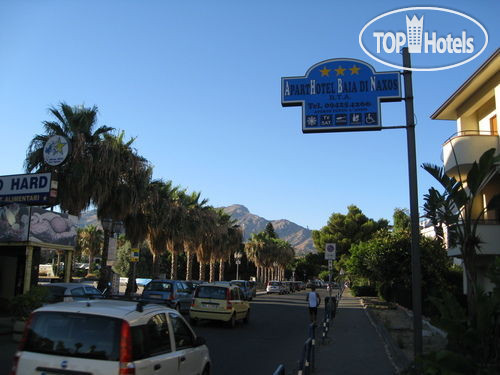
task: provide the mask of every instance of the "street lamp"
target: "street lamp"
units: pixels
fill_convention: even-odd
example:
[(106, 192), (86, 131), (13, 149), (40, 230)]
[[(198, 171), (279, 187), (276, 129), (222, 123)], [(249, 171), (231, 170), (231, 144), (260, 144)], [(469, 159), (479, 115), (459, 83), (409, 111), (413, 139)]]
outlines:
[(236, 274), (236, 280), (239, 280), (239, 266), (241, 263), (241, 259), (243, 255), (243, 253), (239, 251), (236, 251), (234, 254), (235, 262), (237, 267)]

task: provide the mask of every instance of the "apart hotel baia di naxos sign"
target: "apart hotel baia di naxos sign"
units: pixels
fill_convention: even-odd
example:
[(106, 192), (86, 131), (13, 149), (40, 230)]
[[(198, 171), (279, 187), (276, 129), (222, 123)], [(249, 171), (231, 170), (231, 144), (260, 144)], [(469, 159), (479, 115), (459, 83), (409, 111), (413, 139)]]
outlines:
[(302, 132), (307, 133), (376, 130), (380, 130), (382, 126), (380, 108), (380, 103), (386, 101), (401, 101), (400, 72), (376, 72), (371, 65), (361, 60), (342, 58), (327, 60), (316, 64), (309, 68), (304, 77), (282, 77), (281, 98), (282, 106), (302, 106)]

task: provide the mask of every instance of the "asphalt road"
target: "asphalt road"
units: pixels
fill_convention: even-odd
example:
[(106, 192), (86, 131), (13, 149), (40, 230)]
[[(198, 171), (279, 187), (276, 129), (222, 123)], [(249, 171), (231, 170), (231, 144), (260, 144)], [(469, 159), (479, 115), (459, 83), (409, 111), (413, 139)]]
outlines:
[[(308, 335), (309, 318), (305, 300), (306, 292), (302, 291), (286, 295), (260, 295), (251, 302), (251, 318), (248, 324), (239, 324), (233, 329), (217, 322), (200, 322), (194, 329), (197, 334), (205, 338), (210, 351), (213, 375), (228, 375), (232, 374), (243, 375), (272, 375), (280, 363), (284, 365), (288, 372), (296, 368), (302, 352), (302, 346)], [(322, 318), (324, 312), (320, 311), (318, 315)]]
[[(295, 369), (302, 353), (302, 346), (308, 335), (308, 328), (309, 318), (305, 300), (306, 292), (302, 291), (286, 295), (259, 295), (251, 303), (251, 315), (249, 324), (240, 323), (233, 329), (217, 322), (200, 322), (194, 329), (198, 335), (203, 336), (207, 341), (212, 361), (212, 375), (256, 375), (271, 375), (280, 364), (284, 364), (288, 373)], [(0, 375), (7, 374), (10, 368), (12, 358), (17, 346), (11, 339), (11, 335), (0, 335)], [(318, 316), (322, 318), (323, 312), (321, 307)]]

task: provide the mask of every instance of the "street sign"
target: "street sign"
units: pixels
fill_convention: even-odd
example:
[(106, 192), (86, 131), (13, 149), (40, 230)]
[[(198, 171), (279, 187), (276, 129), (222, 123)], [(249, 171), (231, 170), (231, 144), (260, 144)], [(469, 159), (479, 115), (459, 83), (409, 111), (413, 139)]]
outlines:
[(381, 125), (380, 101), (401, 101), (400, 72), (376, 72), (371, 65), (360, 60), (343, 58), (341, 59), (331, 59), (315, 64), (307, 71), (305, 76), (297, 77), (282, 77), (282, 106), (302, 106), (302, 129), (303, 133), (373, 130), (381, 130)]
[(139, 249), (137, 248), (132, 248), (131, 250), (130, 261), (133, 262), (138, 262), (139, 260)]
[(334, 243), (327, 243), (325, 246), (325, 260), (336, 260), (336, 244)]
[(333, 262), (332, 260), (328, 260), (328, 271), (332, 271), (333, 267)]

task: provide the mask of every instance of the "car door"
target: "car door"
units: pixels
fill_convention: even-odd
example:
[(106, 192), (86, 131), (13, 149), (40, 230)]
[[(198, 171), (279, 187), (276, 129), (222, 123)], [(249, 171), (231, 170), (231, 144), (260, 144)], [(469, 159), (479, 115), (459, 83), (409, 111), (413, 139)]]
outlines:
[(178, 375), (178, 354), (173, 349), (173, 339), (171, 335), (171, 329), (165, 313), (160, 313), (152, 316), (144, 326), (134, 330), (134, 363), (136, 367), (135, 375), (158, 375), (167, 374)]
[(200, 374), (203, 370), (206, 347), (202, 346), (195, 347), (195, 335), (180, 315), (172, 312), (169, 315), (175, 346), (175, 352), (179, 361), (178, 372), (179, 375), (185, 375)]
[(243, 291), (238, 287), (236, 287), (231, 290), (231, 296), (232, 302), (236, 312), (236, 318), (238, 319), (242, 319), (245, 315), (244, 307), (242, 298)]
[(191, 305), (192, 300), (192, 296), (188, 286), (183, 282), (178, 282), (178, 287), (179, 297), (182, 309), (182, 311), (188, 311)]

